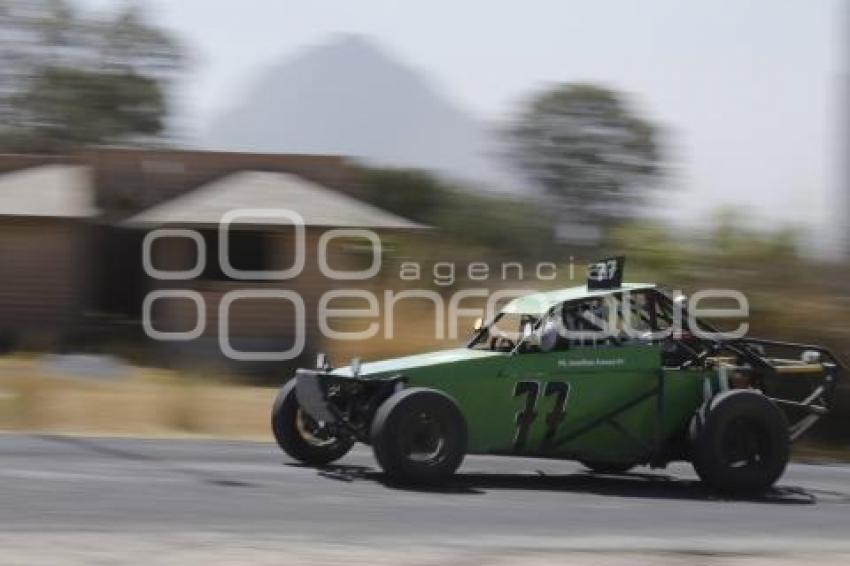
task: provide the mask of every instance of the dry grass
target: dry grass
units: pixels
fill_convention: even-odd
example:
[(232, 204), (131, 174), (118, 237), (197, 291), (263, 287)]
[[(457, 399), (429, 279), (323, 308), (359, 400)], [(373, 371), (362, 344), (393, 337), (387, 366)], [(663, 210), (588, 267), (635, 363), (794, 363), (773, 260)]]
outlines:
[(276, 388), (240, 386), (219, 382), (212, 382), (163, 370), (130, 367), (126, 376), (109, 379), (62, 375), (54, 372), (38, 359), (15, 357), (0, 361), (0, 429), (51, 432), (154, 436), (190, 435), (269, 439), (268, 424), (270, 406), (276, 393)]
[[(165, 370), (130, 366), (120, 375), (103, 378), (58, 371), (42, 357), (18, 355), (0, 359), (0, 430), (143, 436), (202, 436), (268, 440), (270, 409), (277, 391), (277, 387), (252, 387), (228, 381), (227, 376), (217, 378)], [(393, 339), (384, 338), (383, 330), (372, 340), (327, 342), (326, 347), (335, 365), (345, 365), (353, 357), (371, 360), (457, 346), (463, 339), (422, 339), (434, 334), (435, 311), (432, 304), (411, 302), (399, 305)], [(350, 331), (365, 328), (364, 321), (343, 320), (334, 325), (340, 330)], [(461, 335), (469, 329), (460, 328)], [(472, 321), (463, 321), (468, 327)]]

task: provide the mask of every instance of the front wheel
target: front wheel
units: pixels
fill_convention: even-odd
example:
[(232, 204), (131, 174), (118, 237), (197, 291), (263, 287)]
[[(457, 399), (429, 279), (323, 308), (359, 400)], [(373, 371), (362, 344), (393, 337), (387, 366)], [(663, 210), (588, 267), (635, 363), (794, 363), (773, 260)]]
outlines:
[(737, 493), (762, 491), (773, 485), (783, 473), (789, 459), (790, 445), (787, 421), (782, 411), (764, 395), (752, 390), (731, 390), (716, 396), (695, 415), (691, 425), (691, 437), (693, 444), (693, 464), (697, 473), (703, 482), (721, 491)]
[(273, 406), (271, 420), (272, 431), (277, 442), (283, 451), (291, 457), (308, 465), (321, 466), (328, 464), (344, 456), (354, 444), (354, 439), (350, 437), (336, 437), (329, 434), (321, 424), (307, 414), (299, 405), (295, 389), (296, 381), (292, 378), (280, 391)]
[(371, 428), (371, 441), (376, 458), (389, 479), (393, 482), (419, 484), (433, 484), (446, 479), (452, 475), (460, 465), (466, 452), (467, 436), (465, 419), (455, 402), (446, 394), (426, 388), (411, 388), (396, 393), (383, 402), (376, 413)]

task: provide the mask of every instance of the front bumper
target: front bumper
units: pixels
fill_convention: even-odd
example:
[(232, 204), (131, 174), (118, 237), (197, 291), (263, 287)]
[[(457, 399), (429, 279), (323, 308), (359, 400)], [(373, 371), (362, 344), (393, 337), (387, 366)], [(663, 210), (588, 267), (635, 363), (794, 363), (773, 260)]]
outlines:
[(316, 420), (321, 422), (334, 424), (340, 422), (340, 417), (329, 402), (327, 396), (330, 382), (339, 379), (334, 376), (316, 370), (298, 369), (296, 373), (296, 394), (300, 407)]
[(336, 375), (324, 370), (308, 369), (299, 369), (296, 373), (296, 394), (300, 407), (311, 417), (332, 429), (343, 431), (354, 436), (364, 442), (368, 441), (372, 418), (382, 402), (404, 385), (405, 378), (401, 375), (373, 377)]

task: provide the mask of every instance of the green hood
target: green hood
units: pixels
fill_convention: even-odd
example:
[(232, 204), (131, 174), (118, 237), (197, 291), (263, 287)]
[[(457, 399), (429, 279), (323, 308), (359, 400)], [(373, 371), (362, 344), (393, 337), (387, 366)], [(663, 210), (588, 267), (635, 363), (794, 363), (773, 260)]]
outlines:
[[(379, 361), (362, 363), (359, 376), (370, 376), (382, 374), (400, 372), (425, 367), (507, 355), (506, 353), (481, 350), (476, 350), (468, 348), (458, 348), (426, 353)], [(335, 369), (331, 373), (335, 375), (346, 376), (352, 375), (350, 366)]]

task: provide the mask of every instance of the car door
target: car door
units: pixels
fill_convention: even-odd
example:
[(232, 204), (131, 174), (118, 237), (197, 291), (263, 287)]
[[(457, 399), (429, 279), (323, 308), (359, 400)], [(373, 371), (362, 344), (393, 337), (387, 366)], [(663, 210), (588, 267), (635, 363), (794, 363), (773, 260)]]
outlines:
[(660, 348), (649, 341), (613, 339), (566, 341), (552, 351), (546, 352), (535, 349), (517, 354), (506, 361), (500, 376), (499, 395), (513, 407), (513, 429), (508, 437), (502, 439), (499, 451), (520, 454), (618, 460), (637, 457), (651, 446), (655, 429), (656, 399), (660, 368)]

